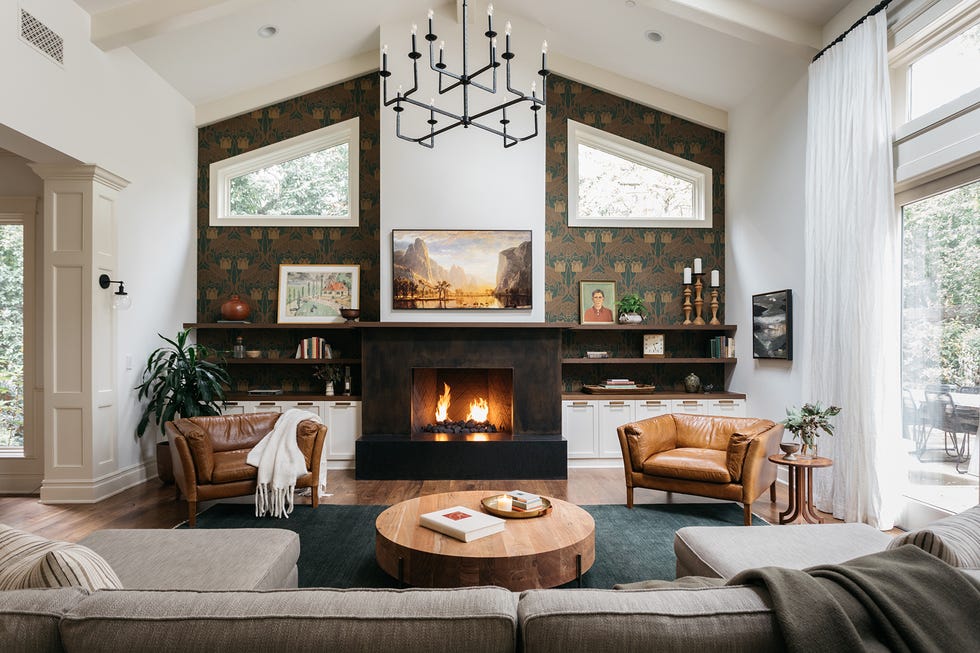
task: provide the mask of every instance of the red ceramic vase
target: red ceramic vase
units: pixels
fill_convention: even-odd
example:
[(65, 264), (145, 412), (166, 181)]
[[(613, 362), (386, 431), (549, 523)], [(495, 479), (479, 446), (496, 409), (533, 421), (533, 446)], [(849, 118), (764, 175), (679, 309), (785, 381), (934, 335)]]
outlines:
[(241, 300), (237, 294), (233, 294), (230, 299), (221, 305), (220, 313), (223, 320), (236, 321), (243, 321), (249, 318), (251, 311), (249, 305), (245, 302)]

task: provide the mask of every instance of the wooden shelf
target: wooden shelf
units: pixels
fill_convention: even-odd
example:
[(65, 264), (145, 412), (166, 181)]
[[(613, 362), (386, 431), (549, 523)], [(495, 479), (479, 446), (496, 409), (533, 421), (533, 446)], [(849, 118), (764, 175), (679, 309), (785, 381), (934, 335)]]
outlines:
[(745, 399), (746, 395), (742, 393), (727, 392), (695, 393), (664, 391), (659, 392), (655, 391), (648, 393), (597, 394), (582, 392), (562, 392), (562, 400), (605, 400), (610, 399), (619, 400), (642, 399), (677, 400), (692, 400), (703, 399), (707, 400), (730, 399)]
[(361, 323), (354, 322), (343, 322), (299, 324), (242, 323), (224, 322), (218, 323), (184, 323), (182, 328), (187, 329), (193, 328), (200, 330), (305, 330), (338, 329), (350, 330)]
[(573, 331), (635, 331), (658, 332), (710, 332), (733, 333), (737, 332), (737, 325), (679, 325), (675, 324), (669, 325), (645, 324), (618, 324), (614, 325), (606, 324), (598, 325), (592, 324), (584, 325), (564, 323), (561, 327)]
[(562, 364), (577, 365), (589, 365), (596, 364), (600, 365), (619, 364), (650, 364), (654, 365), (685, 364), (733, 364), (737, 363), (737, 358), (673, 358), (669, 357), (661, 358), (642, 358), (638, 357), (618, 358), (577, 358), (562, 358)]
[(290, 402), (307, 401), (324, 401), (341, 402), (362, 401), (360, 396), (329, 395), (312, 393), (285, 393), (277, 395), (251, 395), (246, 392), (228, 392), (225, 396), (225, 401), (232, 402), (248, 401), (257, 402), (277, 402), (286, 401)]
[(700, 325), (614, 324), (584, 325), (572, 323), (476, 322), (370, 322), (354, 321), (350, 322), (309, 323), (290, 323), (286, 324), (217, 322), (213, 323), (183, 323), (184, 328), (215, 330), (308, 330), (331, 329), (375, 329), (379, 328), (400, 329), (464, 328), (525, 329), (557, 329), (577, 331), (636, 331), (659, 332), (695, 332), (706, 331), (713, 332), (736, 333), (737, 325)]
[(360, 364), (360, 359), (350, 358), (314, 359), (274, 358), (246, 358), (242, 359), (232, 358), (226, 358), (225, 363), (231, 365), (323, 365), (330, 364), (353, 365)]

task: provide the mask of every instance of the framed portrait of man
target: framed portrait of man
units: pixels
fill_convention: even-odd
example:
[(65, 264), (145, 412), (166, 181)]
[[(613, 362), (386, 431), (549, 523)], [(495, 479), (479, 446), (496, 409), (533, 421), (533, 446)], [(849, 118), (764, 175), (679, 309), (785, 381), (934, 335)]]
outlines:
[(616, 317), (615, 312), (615, 281), (580, 281), (580, 312), (582, 324), (615, 324)]

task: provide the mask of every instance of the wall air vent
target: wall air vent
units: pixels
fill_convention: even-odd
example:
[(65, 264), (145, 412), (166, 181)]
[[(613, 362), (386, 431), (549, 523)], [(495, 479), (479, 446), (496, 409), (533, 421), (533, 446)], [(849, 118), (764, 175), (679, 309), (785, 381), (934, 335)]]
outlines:
[(64, 39), (35, 17), (21, 8), (20, 13), (20, 32), (21, 38), (47, 56), (60, 64), (64, 64)]

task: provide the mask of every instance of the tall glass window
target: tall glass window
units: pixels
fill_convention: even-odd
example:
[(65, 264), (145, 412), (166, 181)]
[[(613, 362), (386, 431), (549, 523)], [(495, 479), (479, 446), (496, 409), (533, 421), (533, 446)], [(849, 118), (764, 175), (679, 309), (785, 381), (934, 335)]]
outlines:
[(23, 450), (24, 440), (24, 227), (20, 224), (0, 224), (0, 451), (15, 453)]
[(909, 115), (909, 119), (913, 119), (926, 113), (977, 88), (980, 88), (980, 23), (959, 35), (941, 47), (935, 49), (914, 62), (909, 68)]

